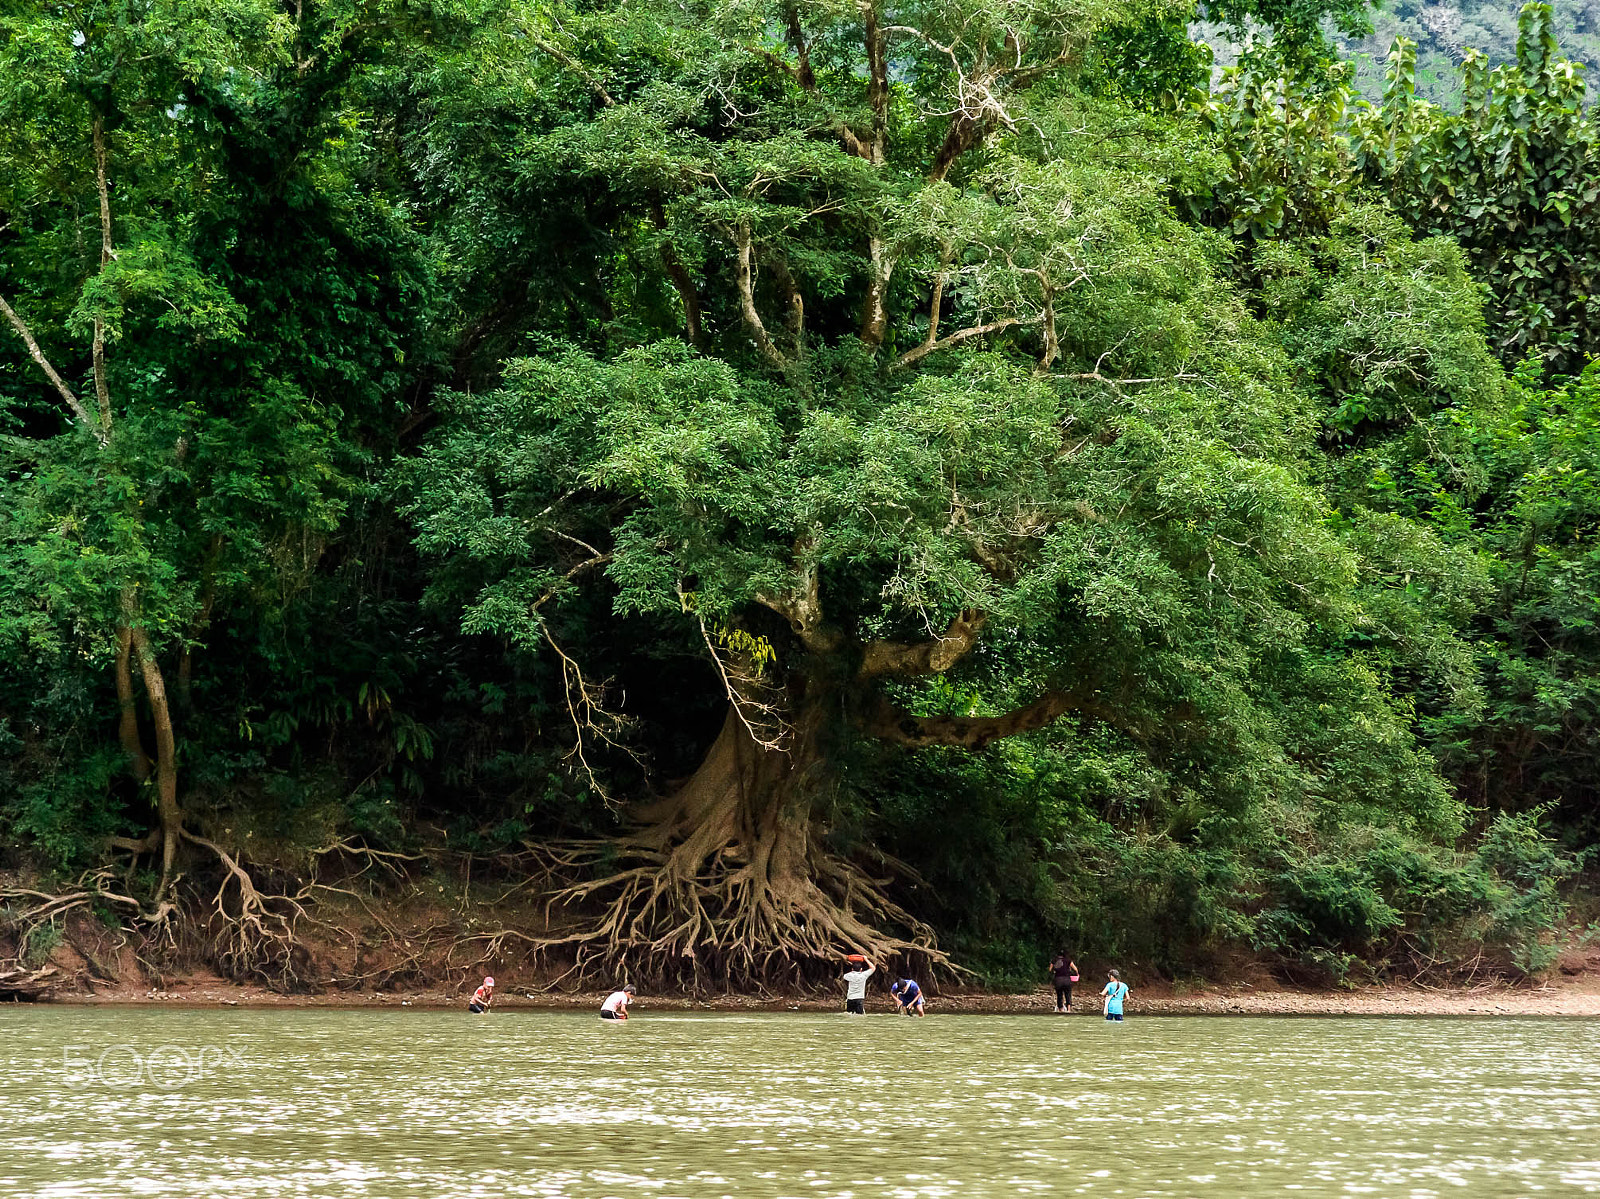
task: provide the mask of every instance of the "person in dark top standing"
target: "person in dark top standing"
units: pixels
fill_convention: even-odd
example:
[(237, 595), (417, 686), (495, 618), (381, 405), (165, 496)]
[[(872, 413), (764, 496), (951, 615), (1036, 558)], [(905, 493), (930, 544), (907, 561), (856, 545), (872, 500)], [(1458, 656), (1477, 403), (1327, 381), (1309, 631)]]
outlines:
[(1077, 982), (1079, 977), (1078, 968), (1070, 956), (1063, 950), (1056, 957), (1051, 964), (1052, 979), (1055, 990), (1056, 1006), (1055, 1010), (1057, 1014), (1066, 1014), (1070, 1009), (1073, 984)]

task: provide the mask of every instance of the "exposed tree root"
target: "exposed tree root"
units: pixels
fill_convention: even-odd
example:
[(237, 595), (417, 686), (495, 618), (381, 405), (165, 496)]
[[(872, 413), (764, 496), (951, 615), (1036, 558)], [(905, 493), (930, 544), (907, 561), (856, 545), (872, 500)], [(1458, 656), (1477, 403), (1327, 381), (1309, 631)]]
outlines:
[(544, 868), (553, 879), (563, 879), (546, 902), (552, 925), (567, 917), (570, 926), (526, 939), (542, 957), (571, 952), (574, 964), (563, 977), (575, 986), (600, 976), (694, 986), (802, 988), (836, 978), (842, 954), (854, 952), (907, 969), (951, 973), (958, 969), (935, 945), (932, 931), (887, 896), (889, 882), (816, 845), (810, 794), (823, 767), (819, 757), (808, 762), (757, 743), (737, 713), (730, 713), (722, 733), (695, 776), (676, 796), (638, 811), (638, 829), (616, 840), (565, 842), (547, 846)]
[[(65, 932), (68, 915), (95, 904), (124, 908), (132, 919), (145, 916), (138, 901), (115, 889), (112, 870), (103, 867), (83, 874), (72, 888), (58, 895), (24, 887), (0, 888), (0, 934), (12, 938), (14, 951), (10, 956), (0, 955), (0, 996), (33, 998), (43, 994), (60, 981), (58, 967), (35, 959), (40, 934), (47, 936), (44, 944), (51, 948), (69, 937)], [(91, 955), (79, 950), (91, 969), (103, 977), (111, 971)], [(167, 913), (162, 911), (156, 924), (164, 925)]]
[(0, 964), (0, 1000), (14, 1001), (18, 1000), (31, 1001), (44, 997), (48, 994), (57, 980), (59, 972), (55, 966), (46, 966), (32, 970), (21, 967), (7, 967)]
[(226, 873), (211, 901), (208, 920), (218, 972), (237, 980), (255, 979), (275, 988), (290, 989), (313, 985), (309, 971), (310, 955), (296, 934), (296, 923), (306, 915), (301, 898), (284, 895), (262, 896), (250, 874), (222, 846), (185, 829), (182, 838), (216, 855)]

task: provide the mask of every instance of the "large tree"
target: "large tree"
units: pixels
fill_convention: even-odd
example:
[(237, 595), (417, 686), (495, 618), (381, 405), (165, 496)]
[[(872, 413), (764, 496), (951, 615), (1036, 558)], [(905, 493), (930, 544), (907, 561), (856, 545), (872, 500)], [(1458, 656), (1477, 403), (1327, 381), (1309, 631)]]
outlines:
[[(191, 688), (195, 665), (218, 623), (268, 610), (299, 586), (340, 517), (365, 450), (358, 435), (392, 400), (425, 271), (414, 231), (366, 185), (370, 164), (345, 110), (349, 80), (397, 15), (322, 4), (289, 10), (268, 0), (239, 0), (205, 9), (163, 1), (137, 6), (89, 1), (65, 5), (10, 5), (0, 20), (0, 405), (9, 426), (0, 491), (0, 642), (9, 661), (0, 682), (5, 716), (37, 731), (51, 726), (50, 696), (64, 677), (81, 678), (86, 702), (66, 720), (113, 735), (133, 787), (103, 775), (100, 789), (136, 800), (126, 814), (103, 792), (92, 818), (71, 811), (71, 788), (45, 773), (35, 801), (7, 803), (16, 825), (50, 845), (60, 860), (105, 860), (105, 850), (154, 860), (156, 881), (146, 892), (101, 879), (94, 893), (144, 921), (163, 924), (179, 907), (173, 887), (194, 847), (222, 867), (221, 888), (207, 896), (219, 926), (219, 964), (240, 974), (283, 967), (288, 925), (257, 893), (236, 849), (209, 839), (187, 815), (184, 772), (203, 775), (212, 764), (184, 725), (215, 729), (239, 708), (225, 688)], [(114, 833), (90, 856), (73, 850), (62, 830), (77, 824), (81, 833)]]
[[(435, 596), (464, 606), (466, 627), (562, 662), (580, 769), (623, 738), (581, 653), (600, 609), (678, 621), (702, 645), (729, 700), (725, 723), (691, 779), (662, 799), (634, 806), (616, 840), (559, 849), (561, 864), (599, 866), (557, 895), (576, 909), (544, 942), (661, 973), (789, 978), (842, 949), (937, 954), (927, 929), (893, 899), (882, 873), (834, 852), (826, 837), (853, 746), (972, 750), (1055, 723), (1119, 729), (1181, 775), (1226, 760), (1207, 792), (1217, 804), (1290, 751), (1274, 695), (1322, 677), (1384, 697), (1382, 678), (1345, 667), (1349, 636), (1394, 638), (1367, 610), (1360, 582), (1367, 557), (1407, 553), (1371, 521), (1339, 526), (1305, 477), (1320, 413), (1296, 388), (1274, 333), (1256, 322), (1223, 277), (1226, 244), (1168, 210), (1175, 179), (1211, 168), (1187, 128), (1127, 107), (1090, 86), (1099, 57), (1166, 13), (1051, 1), (856, 5), (741, 4), (568, 17), (526, 35), (536, 70), (568, 99), (526, 129), (501, 169), (539, 199), (526, 227), (563, 262), (568, 344), (511, 363), (499, 388), (455, 395), (405, 485), (421, 548), (437, 558)], [(505, 293), (548, 305), (507, 237)]]

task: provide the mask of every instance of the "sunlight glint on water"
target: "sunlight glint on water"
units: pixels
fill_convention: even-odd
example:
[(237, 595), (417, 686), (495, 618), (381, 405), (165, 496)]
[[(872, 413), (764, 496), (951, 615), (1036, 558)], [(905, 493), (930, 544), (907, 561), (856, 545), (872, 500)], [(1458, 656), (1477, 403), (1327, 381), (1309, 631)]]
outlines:
[(347, 1196), (509, 1197), (944, 1196), (1522, 1195), (1600, 1192), (1600, 1022), (1549, 1020), (1134, 1018), (1116, 1027), (1092, 1018), (934, 1016), (919, 1022), (879, 1016), (651, 1014), (618, 1028), (583, 1014), (400, 1011), (83, 1009), (0, 1007), (0, 1195), (24, 1197), (225, 1196), (229, 1199)]

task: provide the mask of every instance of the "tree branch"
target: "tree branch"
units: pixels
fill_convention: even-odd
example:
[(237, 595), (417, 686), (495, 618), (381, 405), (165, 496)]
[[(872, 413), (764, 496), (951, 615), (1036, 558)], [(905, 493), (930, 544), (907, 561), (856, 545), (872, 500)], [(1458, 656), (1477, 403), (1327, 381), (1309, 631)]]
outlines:
[(817, 90), (817, 84), (809, 56), (809, 45), (805, 38), (799, 15), (798, 3), (790, 3), (785, 6), (784, 13), (786, 30), (790, 46), (796, 53), (798, 64), (795, 76), (802, 87), (814, 94)]
[(1000, 319), (983, 325), (966, 328), (933, 342), (926, 341), (900, 356), (895, 365), (899, 369), (910, 366), (935, 350), (952, 347), (973, 338), (1014, 326), (1034, 323), (1038, 318), (1013, 318)]
[(4, 298), (0, 296), (0, 311), (22, 339), (30, 355), (68, 405), (77, 420), (90, 429), (102, 443), (106, 440), (104, 432), (76, 395), (66, 384), (45, 356), (27, 325)]
[(937, 153), (928, 181), (935, 183), (944, 181), (950, 170), (961, 156), (978, 145), (986, 130), (984, 122), (974, 120), (964, 113), (957, 115)]
[[(139, 666), (146, 696), (151, 708), (155, 734), (154, 774), (158, 814), (163, 841), (163, 871), (157, 894), (158, 902), (164, 899), (172, 879), (178, 840), (182, 830), (183, 816), (177, 800), (177, 771), (174, 728), (163, 675), (144, 626), (139, 621), (139, 614), (135, 606), (128, 620), (132, 655)], [(125, 592), (124, 604), (130, 603)]]
[[(119, 624), (116, 630), (116, 648), (114, 672), (119, 705), (119, 739), (128, 757), (136, 779), (141, 784), (146, 783), (152, 772), (151, 761), (143, 746), (139, 731), (130, 663), (132, 639), (130, 626), (125, 622)], [(126, 593), (122, 602), (125, 609), (131, 605)]]
[[(762, 59), (785, 75), (815, 99), (822, 99), (809, 58), (809, 45), (805, 42), (799, 25), (797, 12), (792, 8), (788, 12), (788, 35), (790, 44), (797, 54), (798, 65), (791, 64), (780, 55), (761, 46), (746, 44), (744, 50)], [(872, 142), (864, 140), (840, 117), (833, 114), (830, 118), (833, 131), (840, 139), (847, 154), (873, 162)]]
[(744, 49), (766, 61), (809, 93), (816, 94), (816, 90), (814, 77), (807, 84), (801, 68), (790, 63), (779, 54), (758, 45), (746, 44)]
[(1110, 711), (1093, 701), (1080, 699), (1065, 691), (1051, 690), (1032, 703), (998, 717), (965, 717), (948, 715), (919, 717), (906, 712), (882, 696), (860, 723), (865, 733), (911, 748), (938, 746), (981, 751), (994, 741), (1044, 727), (1069, 711), (1083, 711), (1122, 727)]
[[(661, 259), (670, 279), (679, 295), (685, 311), (686, 340), (697, 349), (704, 349), (704, 335), (700, 302), (696, 285), (670, 241), (664, 235), (660, 248)], [(653, 209), (653, 219), (658, 230), (665, 234), (668, 228), (668, 222), (664, 210), (658, 202)]]
[(1043, 295), (1043, 307), (1041, 317), (1044, 346), (1037, 372), (1042, 373), (1047, 372), (1059, 356), (1060, 350), (1056, 314), (1054, 302), (1055, 291), (1050, 282), (1045, 271), (1042, 269), (1037, 272)]
[(609, 808), (614, 804), (613, 797), (592, 769), (585, 753), (585, 737), (592, 736), (638, 760), (638, 755), (617, 739), (625, 722), (623, 717), (606, 709), (602, 704), (604, 684), (594, 685), (586, 680), (577, 661), (565, 652), (550, 632), (548, 621), (540, 621), (540, 631), (560, 660), (563, 678), (563, 696), (574, 731), (575, 741), (573, 748), (563, 758), (569, 762), (575, 759), (591, 787)]
[[(107, 176), (107, 156), (103, 117), (96, 113), (92, 125), (92, 137), (102, 236), (100, 265), (102, 273), (115, 257), (112, 235), (112, 223)], [(104, 354), (105, 330), (103, 315), (96, 313), (92, 341), (92, 364), (94, 384), (99, 406), (101, 427), (106, 438), (110, 434), (112, 417)]]
[(864, 299), (859, 337), (866, 345), (876, 348), (882, 344), (888, 329), (887, 299), (890, 280), (895, 266), (894, 257), (887, 253), (884, 242), (875, 233), (869, 236), (869, 273), (867, 293)]
[(886, 160), (889, 98), (886, 33), (879, 23), (878, 0), (859, 0), (865, 20), (864, 37), (868, 63), (868, 80), (867, 97), (872, 116), (872, 131), (867, 147), (869, 154), (865, 157), (875, 165), (882, 165)]
[(1117, 392), (1123, 386), (1139, 385), (1199, 380), (1201, 376), (1181, 371), (1169, 376), (1159, 376), (1134, 378), (1105, 376), (1097, 370), (1067, 374), (1057, 377), (1078, 381), (1097, 382)]
[(970, 609), (961, 612), (950, 623), (946, 631), (940, 637), (917, 643), (871, 642), (865, 648), (858, 676), (863, 679), (888, 675), (925, 675), (945, 672), (976, 645), (987, 618), (983, 612)]
[(776, 281), (787, 299), (788, 307), (786, 321), (792, 341), (793, 355), (797, 358), (803, 354), (804, 316), (804, 303), (802, 295), (782, 255), (765, 256)]
[(596, 553), (593, 557), (583, 560), (569, 570), (554, 584), (529, 606), (530, 613), (536, 612), (557, 595), (561, 587), (582, 573), (595, 567), (607, 564), (612, 560), (613, 555), (609, 553)]
[(542, 39), (535, 37), (530, 39), (533, 45), (579, 76), (587, 85), (599, 101), (602, 107), (611, 107), (615, 105), (615, 101), (600, 81), (588, 72), (582, 64), (562, 50)]
[[(840, 633), (826, 626), (820, 596), (820, 588), (815, 566), (808, 566), (802, 570), (799, 589), (785, 596), (777, 596), (761, 593), (755, 594), (756, 601), (784, 618), (807, 648), (817, 652), (828, 653), (839, 649)], [(808, 547), (803, 544), (797, 547), (797, 556), (804, 553)]]
[[(781, 695), (767, 700), (759, 698), (760, 691), (774, 689), (764, 686), (761, 679), (726, 663), (718, 652), (703, 616), (695, 611), (704, 643), (723, 682), (731, 708), (755, 744), (766, 750), (780, 752), (784, 750), (788, 741), (789, 727), (784, 717)], [(747, 706), (755, 715), (754, 721), (746, 711)], [(684, 598), (680, 589), (680, 601)]]
[(786, 369), (789, 364), (788, 359), (773, 345), (756, 307), (754, 297), (754, 267), (750, 225), (748, 219), (741, 218), (735, 228), (735, 240), (737, 251), (737, 269), (736, 274), (741, 313), (758, 349), (770, 362), (781, 370)]

